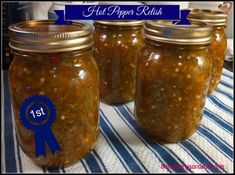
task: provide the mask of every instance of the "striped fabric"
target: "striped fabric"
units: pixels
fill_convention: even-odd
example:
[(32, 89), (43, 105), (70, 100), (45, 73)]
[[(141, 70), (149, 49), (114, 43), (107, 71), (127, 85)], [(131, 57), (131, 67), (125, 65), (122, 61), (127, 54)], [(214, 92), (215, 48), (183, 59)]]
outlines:
[[(221, 82), (213, 94), (207, 97), (206, 106), (201, 124), (195, 134), (188, 139), (177, 144), (169, 144), (161, 145), (155, 142), (146, 136), (137, 125), (133, 117), (133, 102), (119, 106), (111, 106), (101, 103), (100, 106), (100, 134), (96, 148), (82, 160), (76, 164), (67, 168), (61, 169), (54, 169), (42, 168), (34, 164), (22, 151), (17, 142), (16, 138), (7, 78), (7, 71), (3, 72), (3, 80), (2, 93), (4, 97), (2, 101), (1, 134), (1, 161), (2, 172), (6, 173), (11, 172), (26, 172), (49, 173), (53, 172), (60, 173), (74, 173), (72, 172), (84, 173), (167, 173), (171, 172), (176, 173), (233, 173), (233, 121), (233, 73), (224, 68)], [(167, 165), (172, 167), (166, 167)]]

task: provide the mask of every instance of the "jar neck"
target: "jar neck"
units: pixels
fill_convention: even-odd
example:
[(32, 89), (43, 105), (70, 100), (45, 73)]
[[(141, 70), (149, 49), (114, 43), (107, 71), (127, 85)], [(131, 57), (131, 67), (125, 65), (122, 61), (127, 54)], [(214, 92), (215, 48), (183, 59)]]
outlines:
[(94, 23), (95, 28), (103, 29), (114, 30), (140, 30), (144, 27), (140, 25), (138, 26), (128, 26), (114, 25), (110, 25), (104, 24)]
[(210, 47), (210, 42), (209, 44), (193, 45), (184, 45), (176, 44), (166, 43), (155, 41), (149, 39), (145, 39), (145, 43), (146, 45), (154, 48), (155, 47), (159, 47), (165, 49), (163, 48), (169, 49), (169, 53), (171, 49), (172, 50), (193, 50), (208, 49), (209, 45)]
[(213, 26), (213, 30), (224, 30), (226, 27), (227, 26)]
[[(59, 52), (45, 53), (41, 53), (29, 52), (23, 51), (12, 49), (11, 50), (11, 54), (12, 52), (13, 56), (16, 56), (22, 58), (29, 58), (27, 59), (32, 58), (32, 60), (34, 56), (40, 56), (47, 55), (45, 56), (52, 55), (50, 56), (57, 55), (69, 55), (70, 58), (77, 57), (84, 54), (89, 54), (89, 51), (91, 54), (92, 48), (86, 48), (88, 49), (79, 50), (64, 52)], [(45, 58), (47, 58), (46, 56)]]

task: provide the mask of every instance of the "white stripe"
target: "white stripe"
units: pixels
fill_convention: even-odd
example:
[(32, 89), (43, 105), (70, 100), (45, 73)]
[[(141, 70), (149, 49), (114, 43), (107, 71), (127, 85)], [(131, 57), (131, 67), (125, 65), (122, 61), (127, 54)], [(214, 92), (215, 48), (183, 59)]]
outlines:
[(206, 106), (207, 110), (208, 110), (214, 113), (215, 114), (217, 114), (217, 117), (221, 118), (231, 125), (233, 126), (233, 117), (232, 117), (219, 108), (218, 108), (212, 104), (212, 102), (208, 100), (206, 102)]
[(6, 173), (5, 158), (5, 132), (4, 117), (5, 117), (4, 114), (4, 107), (5, 109), (4, 98), (5, 95), (4, 90), (3, 75), (3, 70), (1, 70), (1, 95), (2, 93), (1, 100), (2, 103), (1, 107), (2, 111), (1, 109), (1, 169), (2, 173)]
[(224, 75), (221, 76), (222, 80), (223, 80), (228, 84), (232, 86), (233, 86), (233, 80), (234, 82), (233, 78), (228, 77)]
[[(221, 77), (223, 78), (221, 79), (219, 84), (223, 84), (221, 85), (225, 86), (231, 90), (233, 89), (233, 80), (230, 79), (230, 82), (227, 77), (223, 76), (225, 77)], [(226, 80), (227, 80), (227, 81), (226, 82)]]
[[(228, 121), (223, 119), (220, 115), (217, 114), (219, 113), (216, 113), (207, 107), (206, 108), (205, 110), (207, 111), (208, 114), (209, 112), (208, 117), (211, 117), (212, 118), (212, 117), (216, 119), (214, 120), (218, 120), (219, 120), (227, 125), (230, 125), (228, 126), (233, 127), (233, 123), (229, 123)], [(215, 119), (211, 119), (212, 120), (213, 120)]]
[(217, 91), (214, 91), (214, 93), (218, 99), (224, 103), (224, 104), (228, 106), (232, 109), (233, 109), (233, 100), (232, 100), (228, 97), (221, 93)]
[(233, 95), (233, 91), (229, 88), (221, 84), (219, 84), (217, 88), (224, 92), (225, 93), (233, 97), (235, 97)]
[(130, 109), (133, 114), (134, 114), (134, 104), (136, 103), (132, 102), (129, 102), (131, 103), (127, 103), (126, 106)]
[[(212, 159), (219, 165), (224, 165), (225, 170), (231, 172), (233, 166), (233, 162), (224, 155), (225, 153), (223, 154), (218, 150), (215, 148), (219, 146), (210, 143), (207, 139), (203, 137), (196, 132), (191, 138), (190, 136), (190, 140), (194, 142), (198, 147), (206, 152), (211, 158)], [(205, 157), (207, 157), (204, 153), (199, 150)], [(211, 164), (214, 164), (212, 161)]]
[(16, 163), (17, 173), (19, 173), (20, 172), (19, 167), (20, 166), (19, 163), (19, 158), (17, 152), (17, 144), (16, 135), (15, 124), (15, 120), (12, 106), (12, 102), (11, 105), (11, 110), (12, 116), (11, 114), (12, 120), (12, 132), (14, 143), (15, 157)]
[(115, 149), (115, 154), (116, 152), (115, 156), (118, 156), (122, 161), (125, 166), (128, 170), (130, 172), (132, 172), (129, 167), (128, 164), (127, 166), (123, 158), (122, 157), (113, 145), (109, 138), (103, 130), (101, 127), (100, 130), (104, 137), (106, 138), (107, 142), (109, 142), (109, 144), (113, 149), (114, 151)]
[(233, 86), (233, 83), (234, 79), (230, 77), (225, 74), (222, 74), (221, 79), (223, 82), (224, 83), (229, 84), (227, 85)]
[(86, 171), (84, 167), (81, 162), (80, 160), (79, 162), (68, 167), (64, 168), (67, 174), (68, 173), (74, 173), (75, 172), (80, 173), (84, 173), (85, 175)]
[[(122, 139), (124, 138), (120, 139), (119, 137), (111, 126), (110, 124), (104, 116), (103, 118), (106, 122), (106, 123), (112, 131), (113, 133), (116, 137), (122, 144), (128, 152), (132, 158), (136, 161), (136, 163), (143, 172), (144, 173), (146, 173), (146, 171), (142, 166), (139, 161), (139, 160), (136, 159), (135, 155), (138, 156), (135, 154), (134, 156), (133, 154), (128, 147), (129, 146), (126, 142), (124, 143)], [(116, 130), (118, 132), (119, 129), (120, 131), (120, 128)], [(110, 115), (111, 114), (107, 115), (110, 116)], [(107, 117), (106, 114), (105, 116)], [(110, 122), (112, 123), (111, 120)], [(117, 115), (116, 117), (118, 117)], [(114, 123), (113, 124), (114, 126)]]
[(233, 78), (226, 76), (228, 75), (222, 74), (221, 79), (226, 83), (232, 86), (235, 84), (233, 84), (234, 80)]
[(230, 71), (224, 68), (222, 69), (224, 70), (222, 70), (224, 74), (228, 75), (232, 77), (233, 77), (233, 72)]
[[(223, 106), (223, 107), (225, 107), (221, 109), (227, 110), (225, 109), (224, 108), (228, 108), (230, 111), (234, 109), (231, 109), (234, 107), (231, 107), (224, 102), (224, 99), (221, 99), (216, 96), (213, 97), (209, 99), (212, 99), (216, 101), (215, 105), (216, 104), (217, 106), (217, 103)], [(227, 112), (229, 111), (226, 111), (226, 113)], [(223, 96), (223, 98), (224, 98), (224, 97)], [(231, 112), (229, 112), (229, 113), (230, 113)]]
[(216, 88), (216, 89), (220, 89), (222, 91), (227, 93), (225, 94), (228, 94), (232, 96), (233, 98), (233, 88), (231, 88), (225, 85), (226, 84), (219, 83), (217, 87)]
[(91, 173), (91, 171), (86, 161), (85, 160), (84, 158), (82, 161), (84, 165), (88, 171), (88, 173)]
[(20, 153), (22, 165), (22, 169), (24, 173), (43, 173), (43, 171), (42, 167), (41, 167), (37, 165), (23, 152), (21, 148), (20, 149)]
[(225, 113), (231, 117), (233, 117), (233, 114), (231, 112), (232, 108), (231, 110), (230, 107), (224, 105), (226, 104), (222, 104), (224, 103), (218, 101), (218, 99), (214, 98), (215, 99), (209, 98), (208, 97), (208, 101), (210, 101), (212, 105), (213, 105), (220, 110), (224, 112), (222, 113)]
[(212, 111), (217, 114), (222, 118), (228, 122), (232, 124), (233, 124), (233, 119), (232, 114), (229, 114), (231, 113), (225, 111), (225, 110), (218, 107), (218, 105), (213, 102), (208, 98), (207, 97), (206, 103), (206, 107)]

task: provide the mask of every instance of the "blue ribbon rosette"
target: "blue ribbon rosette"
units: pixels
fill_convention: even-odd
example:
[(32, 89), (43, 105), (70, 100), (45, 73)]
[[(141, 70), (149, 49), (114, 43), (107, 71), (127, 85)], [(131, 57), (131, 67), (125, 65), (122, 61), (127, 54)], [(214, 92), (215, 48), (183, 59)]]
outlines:
[(41, 155), (46, 156), (46, 143), (48, 144), (49, 148), (54, 155), (56, 151), (61, 151), (61, 149), (53, 133), (50, 128), (54, 122), (56, 117), (56, 110), (53, 104), (50, 99), (44, 96), (31, 96), (24, 101), (20, 109), (20, 119), (24, 126), (35, 133), (35, 147), (36, 157), (37, 157)]

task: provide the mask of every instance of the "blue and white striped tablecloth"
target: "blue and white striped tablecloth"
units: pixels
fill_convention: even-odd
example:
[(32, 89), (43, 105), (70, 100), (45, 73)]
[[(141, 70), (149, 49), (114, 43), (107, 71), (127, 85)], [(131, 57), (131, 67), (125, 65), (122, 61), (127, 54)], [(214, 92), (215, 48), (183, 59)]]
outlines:
[(2, 93), (4, 97), (2, 101), (1, 130), (1, 171), (5, 173), (12, 172), (28, 172), (45, 173), (56, 172), (63, 173), (67, 172), (72, 173), (76, 172), (79, 173), (144, 173), (163, 173), (174, 172), (179, 173), (206, 172), (211, 173), (215, 172), (228, 173), (233, 173), (233, 159), (234, 152), (233, 139), (234, 123), (233, 114), (233, 73), (224, 68), (221, 82), (213, 94), (207, 97), (206, 106), (201, 124), (195, 134), (188, 139), (177, 144), (169, 144), (161, 145), (146, 137), (136, 123), (133, 117), (133, 102), (125, 105), (117, 106), (111, 106), (100, 103), (100, 134), (96, 148), (82, 160), (76, 164), (67, 168), (59, 169), (52, 169), (42, 168), (34, 164), (22, 151), (17, 142), (16, 138), (7, 78), (7, 72), (3, 72)]

